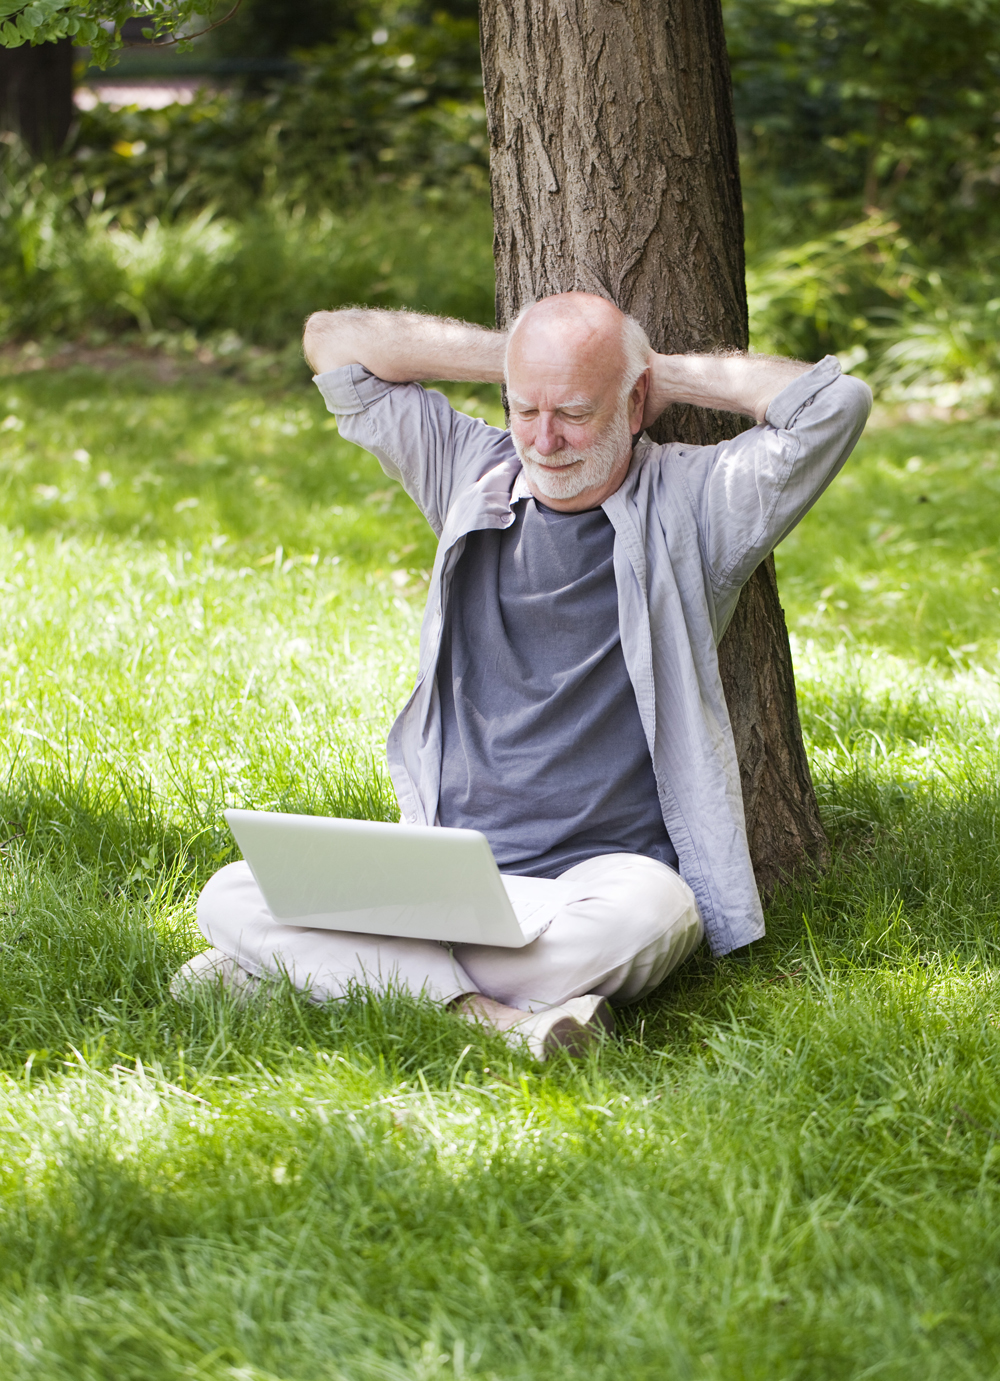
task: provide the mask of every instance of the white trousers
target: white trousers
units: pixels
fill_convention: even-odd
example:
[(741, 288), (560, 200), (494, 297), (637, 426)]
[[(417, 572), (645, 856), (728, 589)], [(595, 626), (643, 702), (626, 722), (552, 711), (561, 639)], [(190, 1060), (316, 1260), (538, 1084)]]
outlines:
[(592, 992), (624, 1005), (649, 993), (698, 946), (705, 932), (692, 890), (671, 868), (644, 856), (620, 853), (594, 857), (573, 867), (560, 877), (565, 900), (546, 932), (521, 949), (471, 944), (444, 945), (437, 942), (290, 926), (274, 919), (245, 861), (227, 865), (211, 878), (198, 899), (197, 922), (208, 941), (255, 975), (288, 975), (293, 984), (319, 1001), (344, 996), (353, 985), (379, 993), (392, 988), (443, 1003), (475, 991), (524, 1011), (538, 1010)]

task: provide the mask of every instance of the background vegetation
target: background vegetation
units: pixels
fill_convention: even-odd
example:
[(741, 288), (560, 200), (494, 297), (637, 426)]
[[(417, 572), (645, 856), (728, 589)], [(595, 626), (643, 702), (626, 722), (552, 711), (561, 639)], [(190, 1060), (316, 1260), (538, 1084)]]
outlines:
[[(42, 168), (8, 145), (0, 171), (0, 337), (9, 341), (100, 332), (238, 337), (243, 344), (273, 351), (285, 348), (311, 306), (354, 301), (421, 307), (490, 322), (493, 310), (486, 139), (474, 6), (469, 3), (273, 7), (261, 0), (211, 36), (205, 62), (224, 62), (235, 47), (296, 65), (278, 75), (231, 79), (227, 90), (160, 111), (84, 111), (62, 159)], [(812, 357), (837, 350), (889, 400), (978, 408), (995, 406), (1000, 278), (995, 247), (1000, 226), (1000, 1), (986, 0), (725, 0), (743, 164), (753, 329), (756, 346)]]

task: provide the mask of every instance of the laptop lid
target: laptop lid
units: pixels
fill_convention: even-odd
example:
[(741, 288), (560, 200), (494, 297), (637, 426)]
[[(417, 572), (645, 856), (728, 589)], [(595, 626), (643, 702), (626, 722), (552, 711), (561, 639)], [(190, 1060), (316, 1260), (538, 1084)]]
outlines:
[[(556, 883), (549, 906), (529, 908), (533, 913), (525, 930), (519, 923), (486, 838), (479, 831), (231, 809), (224, 814), (272, 914), (285, 924), (460, 943), (521, 947), (543, 930), (556, 906)], [(535, 897), (542, 879), (507, 879), (513, 884), (533, 882)]]

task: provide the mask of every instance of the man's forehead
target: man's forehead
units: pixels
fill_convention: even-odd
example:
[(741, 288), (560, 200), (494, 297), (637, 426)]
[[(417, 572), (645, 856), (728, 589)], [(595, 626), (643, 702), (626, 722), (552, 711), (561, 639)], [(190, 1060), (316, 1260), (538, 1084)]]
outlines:
[(605, 333), (597, 332), (584, 318), (575, 318), (570, 321), (543, 319), (537, 322), (526, 320), (517, 328), (510, 340), (509, 351), (512, 358), (535, 364), (543, 360), (553, 367), (573, 370), (586, 365), (595, 354), (606, 354), (612, 342)]
[(594, 324), (583, 313), (573, 312), (568, 317), (561, 312), (550, 316), (542, 314), (539, 319), (524, 318), (510, 340), (506, 361), (509, 398), (534, 407), (544, 392), (546, 407), (598, 406), (609, 388), (615, 386), (625, 365), (618, 333), (594, 329)]

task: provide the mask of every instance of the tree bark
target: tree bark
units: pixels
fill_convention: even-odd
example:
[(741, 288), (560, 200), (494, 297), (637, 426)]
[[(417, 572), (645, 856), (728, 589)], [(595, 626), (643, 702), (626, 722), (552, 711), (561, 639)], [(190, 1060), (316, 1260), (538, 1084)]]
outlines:
[(58, 42), (0, 50), (0, 128), (18, 134), (33, 154), (40, 157), (57, 153), (65, 142), (73, 117), (73, 39), (66, 39)]
[[(719, 0), (481, 0), (481, 43), (490, 140), (498, 326), (506, 324), (525, 303), (555, 293), (578, 288), (607, 297), (642, 322), (655, 349), (672, 353), (747, 347), (748, 337), (741, 195), (730, 76)], [(758, 883), (764, 891), (807, 861), (822, 865), (828, 855), (799, 725), (788, 637), (771, 559), (749, 580), (720, 648), (720, 666), (739, 756), (750, 846)], [(746, 428), (748, 419), (678, 407), (666, 412), (652, 432), (653, 439), (711, 443)]]

